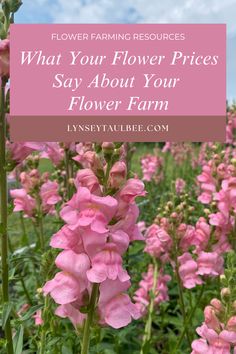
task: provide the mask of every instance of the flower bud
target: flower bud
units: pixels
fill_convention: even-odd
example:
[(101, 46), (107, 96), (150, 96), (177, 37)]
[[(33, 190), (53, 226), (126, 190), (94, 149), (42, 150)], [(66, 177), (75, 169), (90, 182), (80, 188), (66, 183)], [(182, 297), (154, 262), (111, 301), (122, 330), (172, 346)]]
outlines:
[(233, 331), (236, 332), (236, 316), (232, 316), (229, 320), (227, 324), (227, 328), (229, 331)]
[(208, 215), (212, 212), (208, 209), (206, 208), (205, 207), (204, 212), (207, 216)]
[(225, 300), (229, 298), (230, 294), (231, 293), (229, 288), (222, 288), (221, 293), (221, 297)]
[(74, 178), (70, 178), (69, 177), (68, 182), (70, 185), (74, 185)]
[(9, 54), (10, 43), (9, 39), (5, 39), (0, 41), (0, 76), (3, 77), (7, 77), (8, 79), (10, 72), (9, 73), (9, 68), (10, 52)]
[(113, 188), (114, 188), (118, 189), (123, 183), (126, 180), (127, 170), (126, 164), (122, 161), (117, 161), (112, 167), (110, 171), (109, 178), (109, 185)]
[(208, 327), (216, 331), (219, 331), (221, 327), (220, 326), (220, 322), (216, 315), (214, 308), (211, 306), (206, 306), (205, 310), (204, 311), (205, 322)]
[(219, 300), (215, 298), (213, 299), (212, 299), (210, 303), (215, 309), (216, 310), (220, 312), (223, 310), (223, 305), (220, 300)]
[(37, 290), (37, 294), (42, 294), (43, 290), (42, 288), (38, 288)]
[(111, 155), (113, 152), (115, 148), (115, 145), (111, 142), (103, 142), (102, 145), (102, 149), (104, 154), (107, 155), (105, 154)]

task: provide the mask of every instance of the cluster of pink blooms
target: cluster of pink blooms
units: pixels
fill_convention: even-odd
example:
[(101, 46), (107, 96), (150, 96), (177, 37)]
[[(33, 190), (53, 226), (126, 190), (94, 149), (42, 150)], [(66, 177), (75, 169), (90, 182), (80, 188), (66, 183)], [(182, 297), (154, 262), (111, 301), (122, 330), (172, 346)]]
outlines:
[(32, 142), (12, 143), (8, 141), (7, 142), (6, 144), (8, 161), (14, 162), (15, 165), (21, 164), (29, 155), (36, 151), (39, 151), (43, 149), (45, 145), (41, 143)]
[(214, 227), (214, 232), (221, 245), (221, 251), (225, 252), (231, 249), (230, 241), (230, 235), (234, 229), (235, 221), (236, 195), (236, 168), (234, 162), (234, 153), (229, 147), (225, 152), (223, 161), (219, 160), (219, 155), (216, 156), (202, 167), (202, 172), (198, 177), (198, 181), (200, 185), (201, 193), (198, 198), (200, 202), (210, 207), (211, 211), (209, 214), (209, 224)]
[[(175, 270), (178, 266), (178, 271), (184, 287), (190, 289), (204, 282), (204, 278), (210, 276), (212, 277), (217, 276), (223, 273), (223, 258), (221, 254), (221, 245), (215, 243), (211, 251), (209, 248), (209, 241), (211, 237), (211, 228), (203, 217), (199, 218), (198, 222), (193, 226), (181, 223), (173, 228), (173, 216), (176, 224), (177, 215), (172, 215), (171, 219), (163, 218), (160, 221), (160, 225), (154, 224), (147, 229), (146, 236), (146, 244), (145, 251), (162, 262), (163, 266), (168, 262), (172, 265)], [(174, 261), (176, 253), (178, 254), (176, 265)]]
[(186, 185), (186, 183), (182, 178), (178, 178), (177, 180), (176, 178), (175, 185), (176, 194), (179, 195), (183, 193)]
[(153, 291), (155, 296), (154, 303), (155, 305), (159, 305), (161, 303), (169, 300), (167, 283), (171, 280), (170, 276), (164, 273), (162, 269), (158, 272), (157, 276), (156, 289), (153, 289), (154, 285), (154, 268), (151, 263), (148, 268), (148, 272), (142, 275), (142, 279), (139, 284), (139, 289), (135, 293), (133, 298), (135, 302), (137, 307), (142, 315), (145, 315), (148, 307), (150, 303), (150, 298)]
[(41, 177), (38, 169), (34, 169), (29, 172), (21, 172), (19, 178), (22, 188), (17, 189), (13, 189), (9, 192), (14, 201), (14, 212), (22, 211), (25, 217), (34, 217), (35, 213), (38, 212), (39, 205), (43, 214), (55, 214), (55, 205), (62, 200), (59, 194), (59, 186), (57, 182), (49, 180), (49, 173), (44, 173)]
[(153, 155), (149, 154), (144, 156), (141, 158), (141, 165), (143, 176), (143, 180), (149, 182), (154, 178), (155, 180), (158, 179), (158, 183), (160, 181), (161, 177), (160, 168), (161, 168), (163, 163), (163, 159), (160, 157), (156, 155)]
[[(114, 328), (119, 328), (127, 325), (131, 322), (132, 318), (136, 319), (140, 317), (140, 312), (132, 302), (127, 292), (131, 284), (129, 275), (122, 265), (122, 257), (132, 240), (142, 240), (143, 238), (136, 223), (139, 214), (139, 210), (135, 202), (136, 197), (145, 195), (144, 184), (138, 179), (133, 178), (126, 180), (126, 163), (120, 160), (114, 163), (109, 172), (107, 187), (116, 191), (114, 195), (106, 195), (107, 188), (103, 186), (97, 176), (101, 176), (101, 170), (106, 171), (107, 166), (101, 158), (84, 144), (78, 147), (76, 159), (85, 167), (78, 171), (75, 181), (76, 191), (72, 198), (62, 207), (60, 214), (65, 224), (52, 238), (50, 243), (51, 247), (63, 249), (56, 258), (55, 263), (60, 270), (53, 279), (48, 281), (43, 288), (44, 295), (50, 294), (58, 306), (55, 313), (61, 317), (68, 317), (75, 326), (81, 325), (87, 316), (80, 309), (88, 306), (94, 284), (99, 284), (99, 292), (96, 311), (101, 325), (108, 325)], [(108, 143), (103, 143), (106, 150), (111, 147)]]
[(233, 349), (236, 354), (236, 316), (232, 316), (229, 318), (227, 318), (227, 310), (220, 300), (214, 298), (210, 303), (210, 305), (205, 308), (204, 313), (204, 321), (202, 325), (197, 328), (197, 333), (201, 338), (193, 341), (192, 346), (193, 350), (191, 354), (231, 354)]
[(61, 147), (59, 143), (55, 142), (47, 142), (43, 143), (31, 142), (16, 142), (12, 143), (8, 140), (6, 144), (7, 150), (7, 157), (8, 161), (14, 162), (15, 165), (21, 165), (26, 162), (25, 159), (30, 155), (35, 152), (39, 153), (39, 158), (45, 158), (50, 159), (52, 163), (56, 166), (60, 164), (64, 159), (65, 151), (63, 147)]
[(176, 165), (179, 166), (183, 164), (185, 162), (189, 160), (191, 163), (193, 168), (197, 166), (196, 158), (192, 144), (184, 142), (180, 143), (166, 142), (162, 150), (163, 153), (170, 152), (170, 153), (173, 158)]

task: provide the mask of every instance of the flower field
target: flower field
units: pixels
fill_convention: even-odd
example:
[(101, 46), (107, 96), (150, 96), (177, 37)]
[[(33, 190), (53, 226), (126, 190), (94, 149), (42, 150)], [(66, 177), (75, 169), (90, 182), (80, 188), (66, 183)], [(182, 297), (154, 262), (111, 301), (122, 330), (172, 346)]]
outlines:
[[(234, 114), (229, 112), (227, 130), (228, 144), (207, 143), (203, 144), (177, 143), (152, 144), (92, 143), (6, 143), (6, 150), (9, 192), (8, 201), (9, 277), (9, 301), (4, 303), (2, 309), (2, 329), (8, 320), (11, 324), (14, 352), (19, 353), (223, 353), (231, 353), (236, 342), (236, 304), (235, 277), (236, 268), (235, 245), (236, 160), (233, 140)], [(6, 341), (1, 338), (2, 352), (6, 350)]]

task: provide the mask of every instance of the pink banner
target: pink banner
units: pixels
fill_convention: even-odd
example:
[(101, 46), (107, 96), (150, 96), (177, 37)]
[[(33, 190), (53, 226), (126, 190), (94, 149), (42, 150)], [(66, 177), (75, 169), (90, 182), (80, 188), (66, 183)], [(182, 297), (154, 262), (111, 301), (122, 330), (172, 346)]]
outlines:
[[(15, 130), (12, 139), (16, 140), (22, 138), (29, 140), (24, 117), (28, 116), (35, 117), (33, 121), (47, 115), (50, 126), (54, 123), (57, 115), (59, 125), (68, 116), (75, 116), (78, 124), (78, 117), (93, 116), (104, 117), (123, 116), (129, 125), (131, 116), (139, 116), (145, 124), (148, 116), (163, 117), (175, 116), (176, 139), (186, 139), (185, 135), (181, 135), (182, 129), (180, 117), (185, 116), (192, 122), (200, 116), (204, 116), (207, 122), (209, 116), (223, 117), (214, 121), (214, 127), (221, 130), (221, 139), (224, 135), (224, 128), (226, 108), (226, 25), (157, 25), (153, 24), (137, 25), (14, 25), (11, 28), (11, 114), (21, 125), (21, 134)], [(209, 131), (203, 132), (206, 140), (216, 140), (220, 135), (213, 135), (210, 125), (206, 124), (205, 128), (209, 126)], [(202, 128), (202, 121), (188, 124), (189, 136), (196, 125)], [(101, 135), (98, 131), (89, 135), (92, 140), (99, 140)], [(147, 131), (142, 131), (144, 141), (153, 141)], [(47, 138), (60, 140), (53, 133)], [(131, 134), (126, 135), (126, 140), (131, 139)], [(202, 141), (200, 134), (197, 140)], [(36, 137), (39, 131), (35, 131)], [(40, 141), (42, 135), (38, 135)]]

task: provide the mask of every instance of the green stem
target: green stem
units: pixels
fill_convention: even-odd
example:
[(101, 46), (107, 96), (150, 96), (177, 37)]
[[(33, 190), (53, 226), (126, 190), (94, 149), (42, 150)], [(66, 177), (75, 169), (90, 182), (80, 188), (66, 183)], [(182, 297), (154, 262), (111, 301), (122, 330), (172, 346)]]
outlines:
[(193, 317), (197, 308), (198, 308), (199, 304), (200, 301), (204, 291), (204, 284), (201, 288), (201, 289), (200, 293), (196, 301), (195, 305), (192, 309), (184, 325), (184, 327), (183, 331), (182, 331), (176, 346), (172, 352), (173, 354), (177, 353), (177, 351), (180, 347), (182, 343), (184, 337), (187, 329), (192, 320)]
[[(2, 77), (1, 92), (1, 104), (0, 108), (1, 112), (0, 117), (0, 184), (1, 218), (0, 230), (1, 238), (1, 252), (2, 274), (2, 290), (3, 304), (9, 302), (9, 275), (8, 264), (9, 260), (8, 255), (8, 235), (7, 231), (8, 205), (7, 173), (6, 172), (6, 132), (5, 109), (5, 89), (6, 81)], [(10, 318), (8, 317), (5, 327), (5, 335), (7, 342), (7, 354), (13, 354), (12, 333)]]
[(44, 233), (43, 226), (43, 220), (42, 216), (40, 216), (38, 222), (39, 220), (39, 233), (40, 237), (41, 249), (43, 253), (45, 249)]
[[(176, 266), (176, 276), (178, 288), (180, 304), (180, 308), (183, 318), (183, 320), (184, 324), (185, 324), (187, 320), (187, 316), (185, 307), (184, 298), (183, 292), (182, 283), (179, 273), (178, 252), (178, 248), (177, 241), (175, 236), (175, 232), (172, 233), (173, 237), (174, 244), (175, 246), (174, 259)], [(191, 349), (191, 338), (189, 332), (187, 327), (185, 331), (187, 340), (190, 347)]]
[(90, 301), (89, 305), (89, 309), (84, 327), (83, 338), (81, 352), (81, 354), (88, 354), (89, 352), (90, 335), (92, 323), (93, 323), (94, 314), (96, 306), (98, 294), (99, 286), (99, 284), (95, 283), (93, 286)]
[(31, 306), (33, 305), (33, 301), (32, 300), (25, 284), (25, 282), (23, 276), (24, 275), (20, 275), (20, 281), (26, 297), (28, 302)]
[(23, 214), (24, 213), (20, 212), (20, 219), (22, 232), (22, 236), (21, 241), (23, 245), (28, 245), (28, 246), (30, 245), (28, 236), (26, 230)]
[[(180, 303), (180, 307), (182, 314), (184, 322), (184, 325), (187, 321), (187, 317), (185, 308), (184, 297), (183, 292), (181, 279), (179, 273), (178, 261), (177, 260), (176, 267), (176, 274), (178, 287)], [(186, 328), (185, 332), (186, 334), (187, 340), (190, 347), (191, 347), (191, 340), (190, 335), (187, 328)]]
[(151, 339), (152, 326), (152, 322), (154, 309), (154, 305), (155, 301), (156, 291), (158, 276), (158, 266), (157, 262), (155, 258), (153, 258), (154, 267), (153, 278), (153, 285), (150, 296), (150, 301), (148, 314), (148, 318), (146, 323), (145, 328), (142, 344), (141, 350), (140, 354), (142, 354), (146, 353), (146, 349), (147, 343), (149, 343)]
[(41, 329), (40, 344), (39, 342), (40, 347), (39, 350), (39, 354), (45, 354), (46, 344), (46, 332), (45, 325), (47, 318), (46, 318), (48, 310), (49, 304), (49, 296), (46, 296), (45, 298), (44, 307), (43, 311), (42, 318), (44, 322)]
[(71, 186), (70, 181), (69, 181), (72, 176), (71, 173), (70, 160), (70, 156), (69, 149), (66, 148), (65, 151), (65, 167), (66, 171), (65, 182), (65, 186), (67, 194), (67, 199), (70, 200), (72, 196), (72, 190)]
[(38, 218), (37, 216), (38, 230), (39, 230), (38, 234), (41, 250), (43, 253), (45, 250), (45, 242), (44, 238), (43, 221), (43, 215), (42, 211), (41, 200), (39, 196), (37, 198), (37, 206)]

